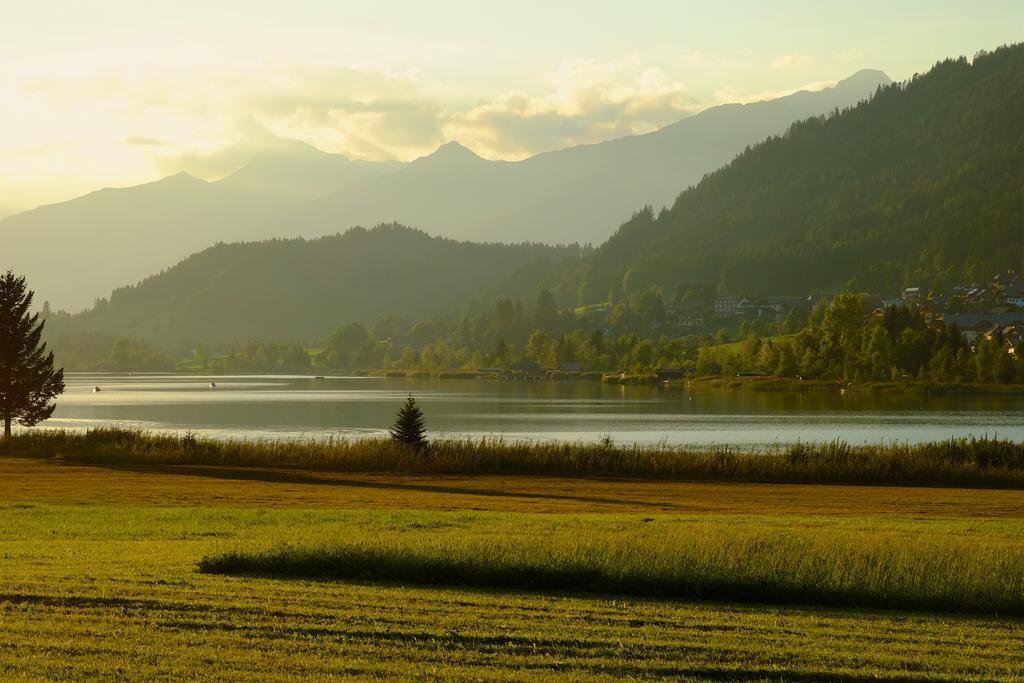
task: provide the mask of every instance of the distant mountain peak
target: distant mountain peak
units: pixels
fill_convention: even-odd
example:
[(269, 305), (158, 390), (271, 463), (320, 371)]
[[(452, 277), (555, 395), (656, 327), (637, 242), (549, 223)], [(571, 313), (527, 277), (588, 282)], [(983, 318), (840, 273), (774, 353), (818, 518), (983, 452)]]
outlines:
[(483, 159), (473, 151), (466, 147), (456, 140), (453, 140), (442, 145), (429, 155), (417, 159), (414, 163), (430, 161), (456, 162), (465, 161), (482, 161)]
[(457, 140), (452, 140), (440, 146), (435, 152), (435, 154), (468, 154), (473, 156), (477, 156), (474, 152), (462, 144)]
[[(179, 171), (177, 173), (144, 183), (132, 186), (104, 187), (79, 198), (115, 193), (159, 192), (170, 188), (179, 190), (194, 187), (209, 186), (208, 182), (192, 175), (186, 171)], [(73, 199), (58, 204), (68, 204), (77, 200)]]
[(835, 88), (848, 87), (862, 88), (866, 85), (888, 85), (892, 83), (891, 78), (884, 72), (880, 70), (870, 69), (861, 69), (848, 77), (841, 80), (836, 84)]
[(179, 172), (154, 182), (159, 183), (188, 184), (192, 184), (205, 185), (209, 183), (192, 175), (186, 171), (179, 171)]
[(281, 138), (277, 145), (271, 147), (269, 151), (279, 154), (285, 152), (300, 156), (314, 157), (333, 156), (342, 156), (342, 155), (330, 153), (303, 141), (295, 139), (285, 138)]

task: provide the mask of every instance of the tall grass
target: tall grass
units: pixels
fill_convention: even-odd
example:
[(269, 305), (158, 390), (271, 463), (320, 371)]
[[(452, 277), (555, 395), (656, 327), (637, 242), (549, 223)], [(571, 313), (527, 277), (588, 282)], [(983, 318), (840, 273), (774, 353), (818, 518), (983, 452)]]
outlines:
[(962, 611), (1024, 615), (1024, 542), (1019, 538), (948, 533), (908, 535), (897, 531), (817, 528), (788, 530), (747, 525), (672, 526), (654, 521), (621, 533), (609, 533), (582, 525), (567, 525), (542, 536), (449, 534), (375, 534), (324, 547), (281, 547), (255, 552), (235, 552), (203, 558), (199, 566), (201, 572), (283, 578), (334, 579), (525, 590), (591, 592), (670, 598), (703, 598), (743, 601)]
[(729, 447), (698, 448), (655, 446), (618, 447), (611, 443), (505, 442), (497, 439), (433, 441), (428, 449), (419, 451), (388, 440), (333, 440), (297, 442), (216, 440), (188, 434), (183, 437), (101, 427), (83, 432), (28, 430), (0, 443), (0, 455), (45, 458), (108, 464), (262, 466), (350, 472), (415, 472), (445, 474), (495, 473), (585, 477), (624, 477), (693, 480), (1024, 488), (1024, 444), (986, 438), (960, 439), (917, 445), (896, 444), (855, 446), (839, 441), (746, 451)]

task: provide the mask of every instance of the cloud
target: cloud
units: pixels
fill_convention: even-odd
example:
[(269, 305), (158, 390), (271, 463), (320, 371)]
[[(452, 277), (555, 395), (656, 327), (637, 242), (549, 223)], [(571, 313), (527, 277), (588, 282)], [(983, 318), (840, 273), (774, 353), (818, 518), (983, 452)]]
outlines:
[(771, 62), (772, 69), (796, 69), (808, 67), (814, 63), (814, 58), (805, 54), (792, 54), (790, 55), (784, 55), (777, 58)]
[(151, 147), (158, 147), (166, 145), (166, 141), (150, 137), (135, 135), (131, 135), (124, 138), (123, 143), (130, 146)]
[[(218, 177), (244, 164), (246, 158), (276, 138), (300, 140), (322, 150), (362, 159), (412, 159), (428, 153), (446, 141), (456, 139), (486, 157), (516, 159), (547, 150), (653, 130), (699, 109), (699, 104), (683, 83), (673, 80), (662, 69), (645, 67), (634, 59), (611, 61), (568, 59), (539, 80), (546, 88), (537, 94), (513, 89), (482, 102), (441, 104), (446, 100), (418, 80), (416, 74), (317, 66), (298, 66), (256, 77), (249, 75), (222, 78), (207, 90), (231, 96), (231, 111), (246, 111), (245, 119), (225, 124), (218, 146), (197, 146), (159, 157), (159, 167), (166, 172), (183, 168), (204, 178)], [(217, 110), (212, 103), (197, 105), (197, 113)]]
[(233, 144), (206, 151), (192, 150), (161, 155), (154, 158), (154, 162), (162, 175), (168, 175), (184, 170), (195, 176), (209, 180), (219, 179), (230, 174), (244, 166), (262, 151), (260, 147), (246, 142)]
[(571, 59), (565, 61), (544, 79), (554, 88), (546, 94), (531, 95), (521, 90), (509, 91), (488, 102), (450, 115), (443, 126), (445, 137), (458, 140), (485, 156), (505, 158), (521, 158), (541, 151), (600, 141), (624, 135), (648, 132), (694, 112), (700, 105), (683, 83), (672, 80), (660, 68), (645, 68), (630, 60), (602, 62), (594, 60)]
[[(645, 63), (639, 55), (610, 60), (571, 58), (519, 88), (470, 94), (444, 82), (431, 81), (415, 70), (395, 71), (383, 65), (341, 66), (324, 63), (232, 66), (214, 70), (140, 68), (109, 76), (85, 70), (57, 75), (25, 75), (0, 83), (0, 126), (19, 131), (17, 146), (0, 144), (0, 181), (16, 182), (25, 203), (67, 198), (96, 187), (135, 184), (184, 170), (206, 179), (222, 178), (283, 139), (300, 141), (322, 150), (360, 159), (413, 159), (454, 138), (488, 158), (519, 159), (544, 151), (651, 131), (720, 102), (755, 101), (787, 94), (793, 90), (756, 93), (726, 87), (697, 97), (677, 75)], [(680, 55), (674, 66), (683, 72), (731, 58), (696, 51)], [(808, 63), (809, 56), (791, 55), (775, 59), (775, 68), (795, 68)]]
[(734, 103), (746, 104), (776, 99), (787, 96), (800, 91), (818, 91), (835, 86), (838, 81), (830, 80), (810, 82), (796, 88), (771, 91), (764, 91), (756, 93), (745, 93), (736, 88), (729, 86), (715, 91), (714, 98), (717, 104)]
[(239, 103), (260, 126), (276, 136), (301, 140), (325, 150), (363, 159), (410, 159), (430, 151), (442, 142), (442, 111), (434, 97), (423, 90), (412, 74), (401, 75), (379, 70), (303, 66), (293, 67), (273, 75), (264, 82), (250, 82), (239, 96)]

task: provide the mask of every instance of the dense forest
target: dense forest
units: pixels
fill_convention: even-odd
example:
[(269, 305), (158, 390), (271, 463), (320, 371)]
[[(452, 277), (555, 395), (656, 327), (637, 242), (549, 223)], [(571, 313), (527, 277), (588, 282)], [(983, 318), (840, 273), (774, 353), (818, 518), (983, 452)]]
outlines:
[(813, 312), (807, 326), (798, 333), (773, 339), (749, 335), (739, 344), (699, 349), (693, 371), (700, 375), (756, 372), (779, 377), (847, 381), (931, 380), (936, 382), (997, 383), (1006, 384), (1024, 382), (1024, 345), (1019, 338), (1006, 338), (999, 330), (970, 344), (955, 325), (946, 326), (942, 321), (931, 321), (917, 308), (890, 306), (865, 316), (863, 296), (839, 295)]
[(812, 290), (894, 292), (907, 285), (957, 284), (985, 278), (989, 273), (1024, 264), (1024, 44), (976, 56), (941, 62), (925, 75), (881, 88), (868, 103), (794, 124), (787, 133), (757, 145), (679, 196), (673, 207), (658, 214), (649, 209), (639, 212), (599, 249), (585, 268), (561, 282), (568, 298), (584, 282), (594, 303), (620, 294), (625, 278), (635, 287), (658, 285), (670, 290), (682, 282), (714, 283), (720, 293), (797, 294)]
[(187, 342), (212, 343), (246, 340), (294, 340), (325, 335), (342, 323), (353, 321), (371, 322), (386, 314), (424, 320), (459, 306), (472, 306), (474, 299), (487, 301), (497, 291), (514, 295), (532, 294), (538, 280), (563, 261), (580, 259), (587, 251), (576, 246), (479, 244), (432, 237), (420, 231), (394, 224), (368, 229), (354, 228), (343, 234), (311, 240), (297, 239), (216, 245), (135, 286), (118, 289), (87, 312), (72, 316), (50, 314), (51, 334), (87, 333), (131, 337), (158, 341), (165, 346)]
[(588, 329), (566, 311), (557, 310), (550, 293), (542, 292), (532, 310), (507, 300), (474, 318), (465, 317), (455, 326), (441, 320), (408, 328), (409, 336), (397, 336), (398, 320), (382, 321), (369, 330), (356, 323), (335, 331), (317, 363), (323, 368), (373, 368), (444, 371), (456, 368), (475, 370), (485, 367), (504, 368), (524, 364), (550, 369), (650, 374), (659, 368), (676, 368), (688, 376), (733, 375), (753, 373), (778, 377), (849, 382), (907, 380), (978, 383), (1024, 383), (1024, 339), (1004, 337), (1000, 331), (970, 343), (957, 328), (928, 318), (918, 307), (890, 306), (867, 313), (862, 295), (840, 295), (820, 303), (805, 318), (793, 313), (786, 320), (761, 326), (760, 321), (745, 324), (737, 343), (698, 335), (650, 337), (627, 331), (612, 335), (598, 328)]
[(543, 290), (532, 307), (506, 298), (474, 315), (443, 316), (427, 321), (412, 322), (394, 317), (383, 317), (370, 326), (350, 322), (315, 344), (256, 342), (167, 350), (145, 340), (84, 335), (66, 347), (76, 349), (59, 360), (79, 369), (142, 370), (187, 370), (205, 372), (349, 372), (359, 369), (441, 372), (532, 367), (535, 371), (618, 373), (651, 376), (658, 369), (670, 368), (686, 377), (730, 376), (751, 374), (807, 380), (846, 382), (921, 380), (944, 382), (996, 384), (1024, 383), (1024, 337), (1017, 326), (1009, 337), (1000, 330), (970, 342), (955, 326), (933, 319), (916, 306), (889, 306), (869, 311), (863, 295), (842, 295), (822, 300), (811, 311), (792, 310), (785, 319), (776, 321), (748, 320), (741, 322), (736, 342), (727, 335), (647, 335), (630, 329), (639, 316), (609, 328), (589, 325), (570, 309), (558, 309), (551, 293)]

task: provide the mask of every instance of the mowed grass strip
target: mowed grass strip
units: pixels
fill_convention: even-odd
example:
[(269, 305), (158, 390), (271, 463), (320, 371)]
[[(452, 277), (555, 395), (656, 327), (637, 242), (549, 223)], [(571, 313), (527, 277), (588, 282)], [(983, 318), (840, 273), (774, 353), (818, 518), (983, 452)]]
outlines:
[[(27, 594), (21, 602), (0, 602), (0, 672), (5, 679), (256, 680), (317, 680), (337, 678), (500, 680), (596, 680), (647, 679), (698, 680), (909, 681), (1019, 680), (1024, 671), (1019, 655), (1022, 632), (1006, 620), (849, 612), (615, 600), (359, 585), (343, 587), (306, 582), (280, 583), (200, 575), (185, 585), (134, 584), (61, 586), (81, 596), (62, 604)], [(93, 599), (98, 590), (116, 590), (116, 598)]]
[(12, 504), (101, 504), (256, 508), (416, 510), (477, 510), (585, 515), (599, 513), (830, 516), (844, 518), (870, 516), (919, 519), (1024, 519), (1024, 491), (958, 488), (731, 482), (503, 475), (491, 474), (354, 473), (273, 468), (194, 465), (101, 465), (0, 457), (0, 500)]
[(430, 533), (430, 522), (421, 527), (422, 532), (351, 534), (343, 542), (319, 545), (281, 546), (253, 551), (235, 550), (204, 557), (199, 564), (200, 572), (281, 578), (332, 579), (516, 590), (595, 593), (666, 598), (703, 598), (734, 601), (954, 611), (1024, 616), (1024, 537), (961, 533), (955, 528), (919, 527), (916, 534), (900, 528), (858, 529), (854, 526), (784, 528), (778, 523), (665, 522), (648, 517), (630, 526), (590, 524), (530, 524), (530, 534), (492, 526), (487, 533), (464, 528), (461, 533), (444, 532), (444, 516), (435, 520), (438, 533)]
[(500, 440), (434, 440), (427, 449), (413, 449), (393, 441), (377, 439), (288, 442), (213, 440), (188, 435), (181, 437), (114, 428), (99, 428), (81, 432), (41, 430), (24, 432), (0, 443), (0, 456), (60, 459), (82, 463), (136, 465), (191, 465), (275, 467), (331, 471), (452, 474), (521, 474), (572, 477), (621, 477), (680, 480), (972, 487), (1024, 489), (1024, 444), (993, 439), (959, 439), (920, 445), (897, 444), (852, 446), (839, 441), (746, 451), (728, 447), (619, 447), (608, 444), (549, 442), (504, 442)]
[(638, 533), (653, 541), (701, 534), (728, 535), (730, 528), (756, 528), (763, 533), (828, 529), (843, 535), (868, 534), (899, 543), (906, 537), (971, 538), (980, 546), (1018, 547), (1024, 533), (1018, 520), (913, 520), (884, 515), (854, 519), (792, 516), (688, 516), (603, 515), (263, 508), (30, 505), (0, 506), (0, 680), (317, 680), (339, 678), (514, 680), (605, 680), (668, 678), (675, 680), (924, 681), (1020, 681), (1024, 675), (1024, 620), (989, 616), (657, 600), (601, 596), (294, 580), (282, 581), (197, 573), (197, 561), (238, 547), (271, 549), (287, 542), (307, 547), (330, 540), (407, 539), (409, 543), (445, 542), (450, 537), (479, 541), (581, 537), (617, 538)]

